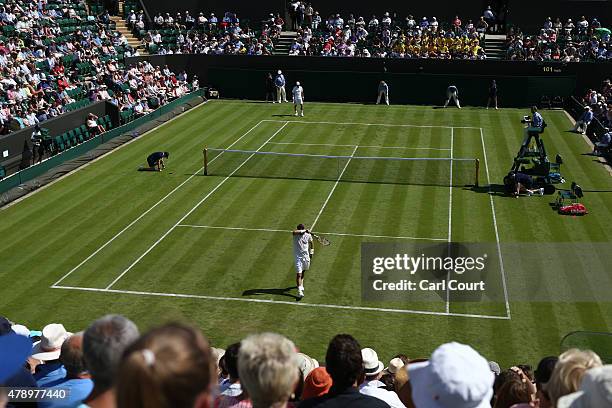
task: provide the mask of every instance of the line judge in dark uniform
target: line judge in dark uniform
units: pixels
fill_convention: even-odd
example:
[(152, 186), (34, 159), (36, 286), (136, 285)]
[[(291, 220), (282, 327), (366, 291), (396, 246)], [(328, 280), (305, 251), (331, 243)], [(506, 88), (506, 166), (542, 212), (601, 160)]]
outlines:
[(497, 90), (497, 85), (495, 80), (492, 80), (488, 93), (488, 100), (486, 109), (490, 109), (489, 108), (492, 104), (496, 110), (498, 109), (497, 96), (498, 88)]

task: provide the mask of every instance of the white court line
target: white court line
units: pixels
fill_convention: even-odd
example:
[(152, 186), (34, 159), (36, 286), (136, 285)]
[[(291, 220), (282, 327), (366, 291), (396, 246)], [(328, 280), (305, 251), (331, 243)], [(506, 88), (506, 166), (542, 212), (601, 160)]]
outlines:
[[(204, 202), (211, 196), (236, 173), (241, 168), (255, 155), (251, 154), (231, 173), (215, 186), (216, 187), (207, 194), (190, 210), (182, 217), (152, 245), (106, 287), (106, 289), (109, 289), (127, 273), (142, 259), (150, 252), (164, 239), (181, 223), (199, 207)], [(266, 144), (269, 141), (282, 131), (286, 125), (286, 123), (278, 129), (274, 134), (263, 143), (260, 146), (256, 151), (260, 151)]]
[[(400, 236), (377, 235), (344, 233), (332, 232), (324, 232), (316, 231), (321, 235), (354, 237), (375, 238), (398, 239), (417, 240), (440, 241), (446, 241), (446, 238), (428, 238), (422, 237)], [(293, 230), (272, 229), (266, 228), (255, 228), (233, 227), (201, 225), (185, 224), (179, 224), (178, 227), (213, 229), (244, 231), (271, 232), (276, 232), (289, 233)]]
[(333, 186), (331, 190), (313, 222), (310, 227), (314, 231), (315, 226), (327, 205), (330, 199), (338, 185), (342, 177), (351, 161), (352, 158), (355, 154), (359, 146), (355, 146), (349, 158), (343, 168)]
[(483, 134), (483, 130), (484, 129), (480, 128), (480, 134), (483, 151), (484, 160), (488, 186), (489, 186), (488, 191), (494, 224), (494, 228), (499, 259), (502, 278), (502, 282), (505, 300), (505, 304), (507, 317), (510, 320), (511, 316), (506, 280), (505, 271), (502, 254), (499, 235), (497, 222), (493, 198), (492, 194), (490, 177), (487, 157), (485, 143)]
[[(463, 126), (456, 126), (434, 125), (423, 125), (401, 124), (373, 123), (349, 122), (341, 122), (319, 121), (309, 121), (295, 120), (293, 121), (288, 121), (289, 124), (320, 124), (343, 125), (350, 125), (373, 126), (402, 127), (419, 128), (444, 128), (448, 129), (452, 128), (459, 129), (480, 129), (479, 127)], [(265, 119), (262, 121), (273, 122), (286, 122), (282, 120), (269, 119)]]
[(461, 317), (486, 319), (501, 320), (509, 320), (508, 316), (503, 316), (472, 314), (453, 313), (403, 309), (380, 308), (372, 307), (324, 304), (284, 301), (280, 301), (268, 299), (261, 299), (230, 297), (210, 296), (205, 295), (183, 294), (154, 292), (95, 288), (66, 286), (55, 286), (54, 284), (53, 289), (58, 289), (95, 292), (147, 296), (168, 297), (173, 298), (194, 299), (256, 303), (265, 304), (276, 304), (303, 307), (337, 309), (353, 311), (363, 311), (393, 313), (423, 315)]
[[(52, 286), (58, 285), (60, 283), (101, 251), (105, 248), (126, 231), (139, 221), (151, 211), (173, 194), (185, 184), (203, 170), (203, 167), (200, 168), (180, 184), (158, 201), (154, 205), (144, 212), (105, 243), (86, 258), (55, 282)], [(232, 147), (256, 128), (263, 122), (261, 120), (231, 144), (228, 148)], [(209, 162), (211, 163), (219, 157), (218, 155)]]
[[(451, 255), (450, 252), (452, 241), (452, 219), (453, 189), (453, 161), (454, 131), (451, 127), (451, 138), (450, 159), (451, 157), (450, 166), (449, 196), (448, 228), (448, 244), (449, 256)], [(447, 284), (446, 293), (446, 312), (450, 312), (450, 289)], [(447, 282), (451, 281), (450, 280), (450, 268), (447, 272)]]
[[(391, 149), (414, 150), (433, 150), (448, 151), (452, 149), (446, 148), (418, 147), (412, 147), (390, 146), (361, 145), (358, 146), (361, 148), (368, 148)], [(270, 142), (267, 144), (284, 145), (288, 145), (311, 146), (319, 146), (342, 147), (354, 147), (357, 145), (347, 144), (336, 144), (314, 143), (306, 143), (284, 142)]]

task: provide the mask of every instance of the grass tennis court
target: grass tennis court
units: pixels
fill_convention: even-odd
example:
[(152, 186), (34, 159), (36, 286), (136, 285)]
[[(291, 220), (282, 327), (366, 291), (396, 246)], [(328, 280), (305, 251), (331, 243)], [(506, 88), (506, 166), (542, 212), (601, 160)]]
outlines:
[[(58, 320), (74, 331), (106, 312), (123, 313), (144, 327), (174, 318), (196, 322), (216, 346), (224, 346), (254, 331), (272, 330), (287, 335), (305, 352), (322, 360), (326, 340), (340, 332), (350, 332), (364, 345), (393, 353), (401, 351), (412, 357), (428, 356), (434, 346), (453, 339), (473, 345), (487, 357), (502, 362), (535, 359), (548, 354), (558, 354), (561, 337), (573, 330), (611, 331), (612, 307), (605, 297), (593, 296), (597, 301), (570, 301), (573, 290), (588, 292), (610, 287), (611, 276), (594, 268), (577, 269), (567, 263), (567, 252), (584, 250), (597, 254), (611, 242), (612, 182), (606, 169), (586, 154), (590, 149), (580, 135), (566, 132), (571, 124), (563, 111), (544, 111), (548, 125), (544, 138), (549, 156), (559, 153), (564, 157), (563, 173), (568, 181), (578, 181), (586, 191), (584, 202), (591, 213), (583, 218), (558, 216), (550, 207), (553, 196), (513, 199), (502, 196), (498, 187), (521, 143), (523, 110), (435, 109), (428, 107), (307, 104), (305, 118), (290, 117), (291, 106), (232, 101), (213, 101), (186, 114), (113, 153), (0, 212), (1, 313), (36, 328)], [(393, 241), (430, 243), (479, 242), (494, 244), (501, 264), (494, 282), (508, 293), (498, 303), (460, 303), (447, 298), (429, 302), (366, 302), (361, 299), (360, 243)], [(332, 240), (330, 247), (318, 247), (306, 279), (306, 298), (296, 301), (290, 230), (302, 221)], [(172, 153), (165, 173), (136, 172), (148, 154), (159, 149)], [(534, 253), (524, 254), (534, 267), (523, 268), (515, 252), (504, 252), (505, 244), (532, 243), (535, 251), (548, 248), (534, 263)], [(203, 147), (294, 154), (299, 156), (209, 152), (209, 176), (203, 176)], [(536, 285), (557, 301), (526, 300), (519, 294)], [(474, 159), (480, 162), (479, 187), (474, 187)], [(435, 160), (405, 162), (388, 158), (426, 158)], [(447, 158), (470, 160), (449, 162)]]

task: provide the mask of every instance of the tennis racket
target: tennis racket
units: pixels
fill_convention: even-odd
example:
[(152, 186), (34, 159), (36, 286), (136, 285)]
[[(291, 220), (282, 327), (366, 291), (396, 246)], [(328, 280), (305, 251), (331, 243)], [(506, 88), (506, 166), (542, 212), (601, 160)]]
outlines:
[(331, 243), (328, 239), (322, 236), (316, 234), (312, 234), (312, 235), (321, 245), (325, 246), (329, 246)]

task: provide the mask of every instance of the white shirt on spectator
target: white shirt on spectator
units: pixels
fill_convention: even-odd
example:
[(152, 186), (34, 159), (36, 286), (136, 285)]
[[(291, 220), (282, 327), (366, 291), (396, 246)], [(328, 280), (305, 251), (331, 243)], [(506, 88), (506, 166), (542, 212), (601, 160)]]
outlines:
[(359, 392), (364, 395), (368, 395), (376, 398), (381, 400), (385, 402), (392, 408), (405, 408), (405, 405), (401, 401), (396, 393), (385, 389), (385, 384), (377, 380), (373, 380), (364, 382), (360, 387)]
[(233, 383), (229, 383), (229, 381), (220, 386), (220, 394), (223, 395), (227, 396), (236, 397), (242, 394), (242, 390), (241, 385), (239, 382)]

